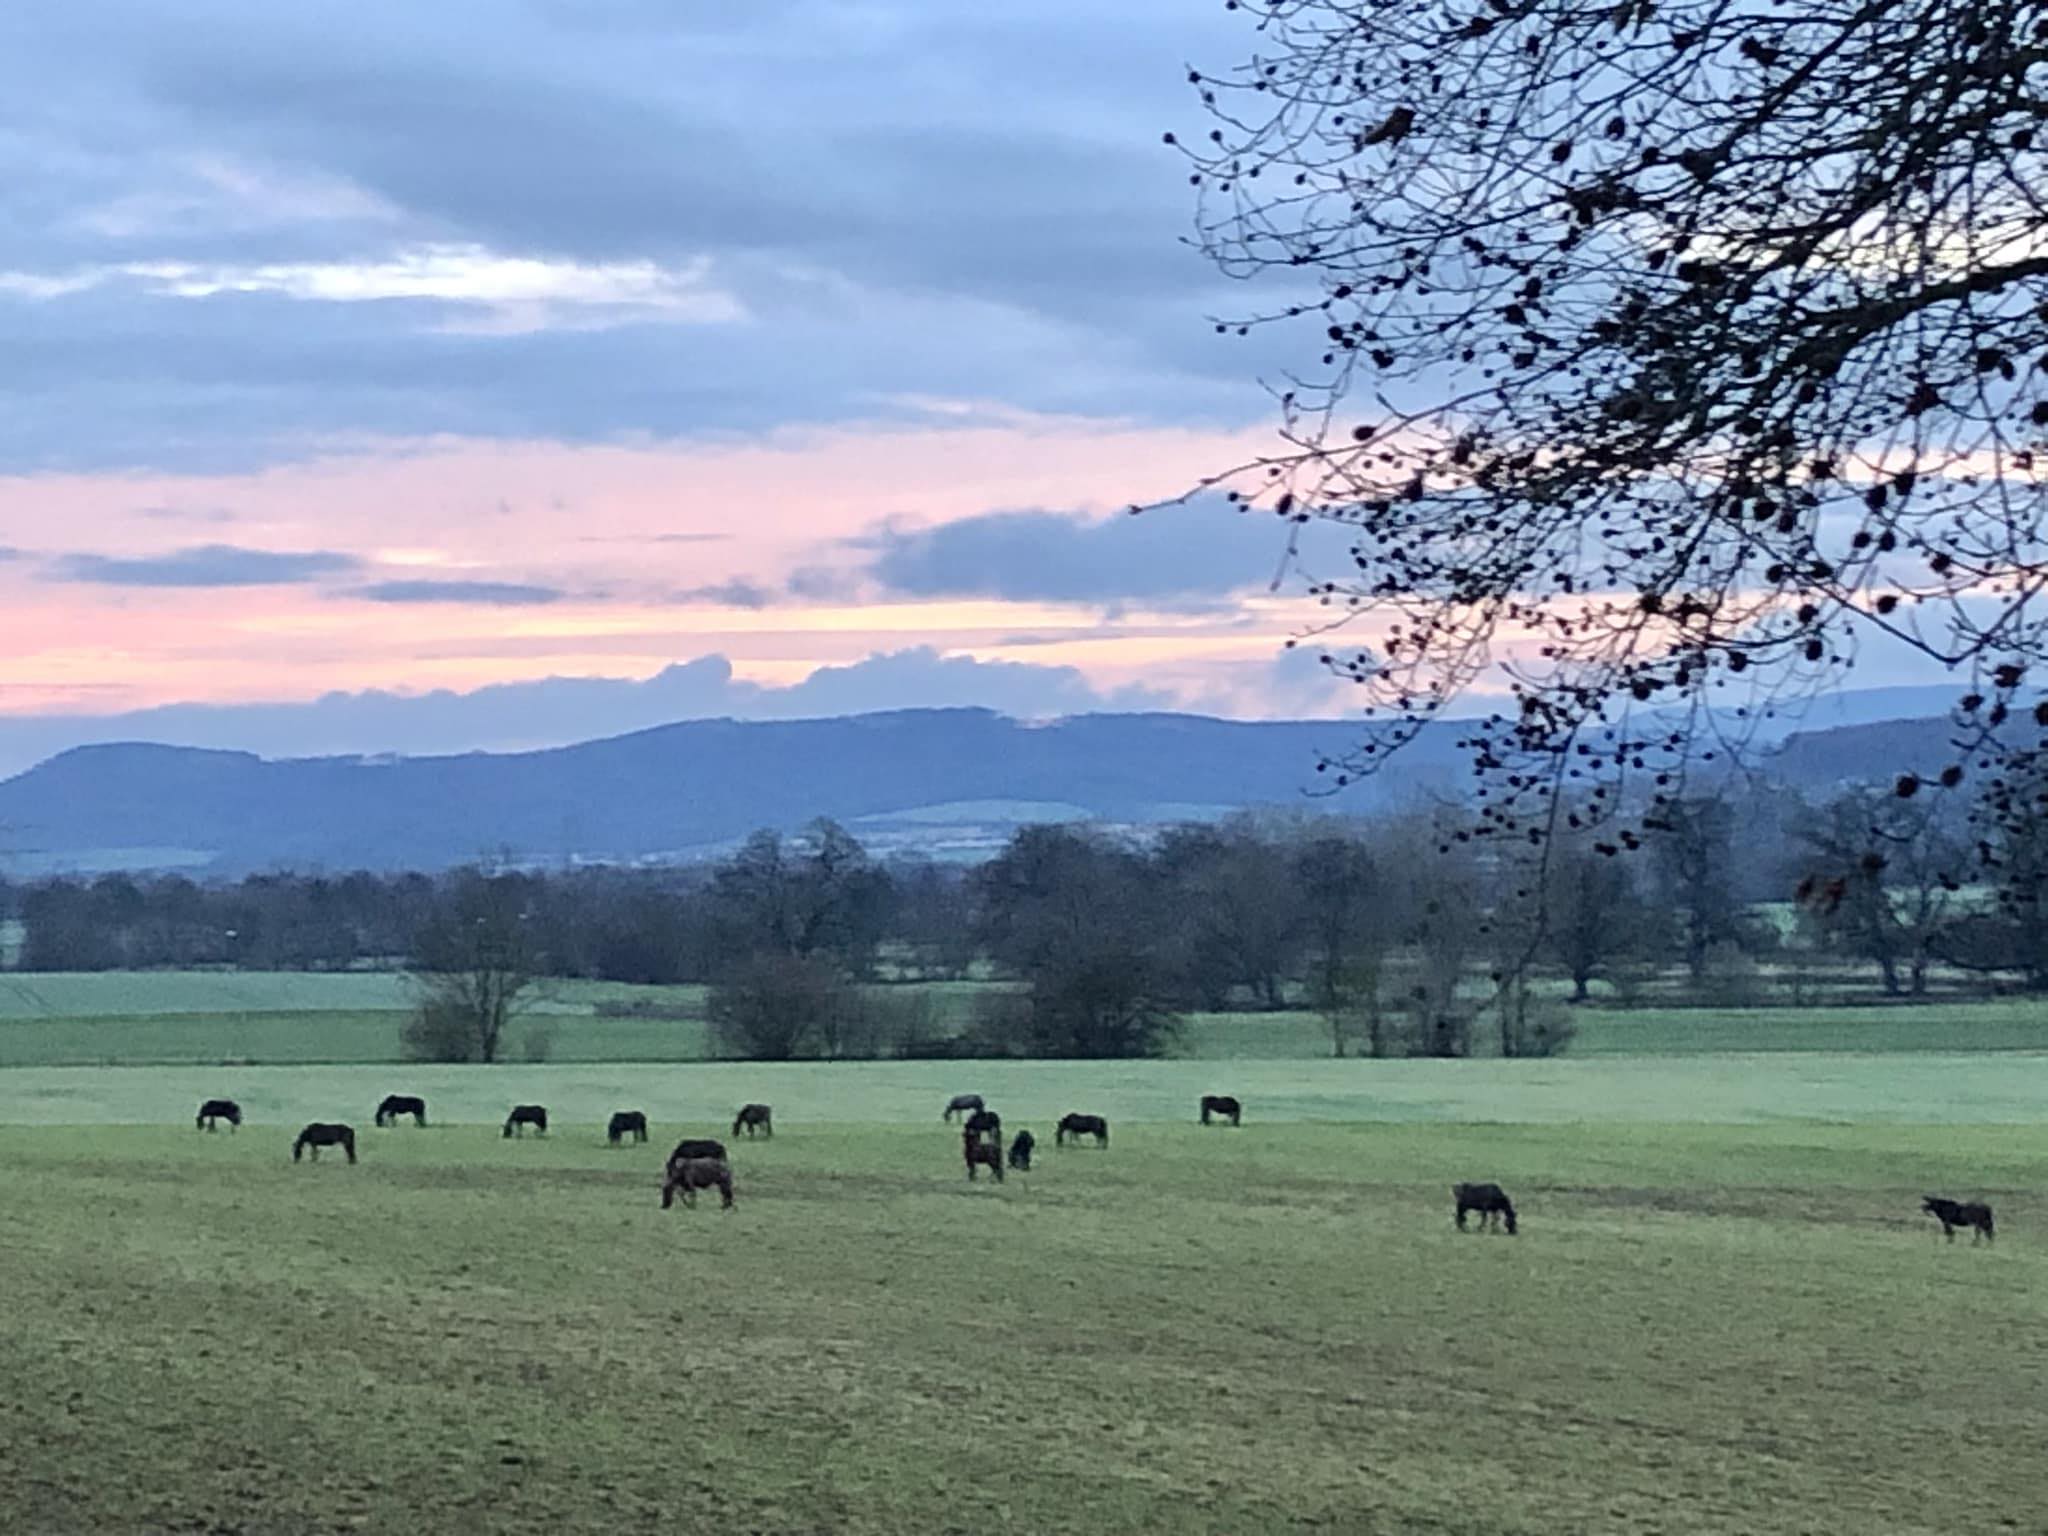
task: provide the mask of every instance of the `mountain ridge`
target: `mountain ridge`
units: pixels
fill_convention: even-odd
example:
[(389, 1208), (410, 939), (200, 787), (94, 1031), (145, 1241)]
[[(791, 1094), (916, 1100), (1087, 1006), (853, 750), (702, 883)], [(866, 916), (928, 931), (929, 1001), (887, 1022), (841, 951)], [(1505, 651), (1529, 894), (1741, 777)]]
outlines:
[[(821, 815), (855, 826), (879, 850), (978, 858), (1026, 822), (1082, 818), (1141, 827), (1238, 809), (1283, 808), (1371, 815), (1424, 793), (1455, 791), (1467, 770), (1456, 721), (1425, 732), (1383, 770), (1336, 797), (1318, 794), (1317, 758), (1356, 742), (1356, 721), (1238, 721), (1159, 711), (1022, 722), (982, 708), (946, 708), (766, 721), (719, 718), (673, 722), (574, 744), (515, 752), (267, 758), (245, 750), (135, 742), (73, 746), (0, 784), (0, 849), (14, 873), (169, 868), (223, 876), (276, 867), (432, 869), (503, 853), (520, 862), (682, 862), (719, 853), (761, 825), (789, 831)], [(1865, 738), (1925, 760), (1945, 741), (1949, 722), (1940, 718), (1847, 725), (1789, 735), (1770, 760), (1790, 782), (1812, 788), (1871, 758)]]

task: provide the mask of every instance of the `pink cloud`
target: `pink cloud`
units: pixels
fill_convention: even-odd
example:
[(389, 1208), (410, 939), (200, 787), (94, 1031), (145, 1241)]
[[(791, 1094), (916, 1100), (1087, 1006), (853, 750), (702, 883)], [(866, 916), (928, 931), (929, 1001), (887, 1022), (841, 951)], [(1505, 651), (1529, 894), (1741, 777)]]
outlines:
[[(1264, 666), (1285, 634), (1220, 614), (1203, 617), (1131, 611), (1110, 624), (1082, 608), (989, 601), (863, 602), (855, 589), (806, 600), (781, 592), (788, 573), (805, 566), (856, 572), (860, 555), (839, 545), (887, 520), (907, 528), (1005, 509), (1042, 507), (1110, 515), (1131, 501), (1165, 496), (1263, 444), (1264, 433), (1222, 433), (962, 406), (916, 424), (777, 432), (759, 438), (587, 446), (441, 439), (370, 443), (242, 475), (49, 474), (0, 478), (0, 542), (25, 554), (0, 566), (0, 640), (11, 660), (0, 711), (114, 710), (167, 702), (305, 698), (331, 689), (463, 687), (549, 675), (649, 674), (682, 655), (728, 654), (741, 676), (781, 679), (911, 644), (982, 657), (1070, 662), (1106, 685), (1142, 682), (1175, 668), (1185, 695), (1237, 696), (1223, 681), (1231, 668)], [(128, 561), (157, 559), (198, 543), (165, 509), (206, 509), (205, 542), (289, 555), (319, 550), (354, 559), (360, 567), (288, 584), (193, 588), (51, 580), (58, 556), (88, 554)], [(524, 585), (562, 594), (548, 603), (368, 602), (362, 590), (395, 582), (409, 595)], [(729, 606), (676, 596), (745, 581), (777, 591), (768, 606)]]

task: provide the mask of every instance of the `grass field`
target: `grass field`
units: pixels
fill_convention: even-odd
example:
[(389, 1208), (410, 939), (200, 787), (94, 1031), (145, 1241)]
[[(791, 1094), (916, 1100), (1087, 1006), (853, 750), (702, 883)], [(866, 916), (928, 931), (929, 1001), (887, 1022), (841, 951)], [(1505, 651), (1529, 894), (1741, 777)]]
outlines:
[[(1046, 1149), (1031, 1177), (969, 1187), (921, 1082), (916, 1126), (808, 1122), (792, 1079), (774, 1083), (782, 1135), (735, 1149), (739, 1206), (662, 1213), (654, 1186), (672, 1122), (646, 1148), (607, 1150), (588, 1123), (544, 1141), (504, 1142), (487, 1126), (365, 1133), (362, 1164), (292, 1165), (276, 1125), (211, 1136), (173, 1127), (0, 1127), (8, 1195), (0, 1204), (0, 1506), (18, 1531), (1078, 1532), (1817, 1533), (2040, 1531), (2048, 1522), (2038, 1451), (2048, 1436), (2047, 1130), (2039, 1126), (1287, 1124), (1257, 1108), (1240, 1132), (1131, 1120), (1108, 1151)], [(1447, 1183), (1497, 1177), (1522, 1207), (1519, 1238), (1460, 1236), (1450, 1227)], [(1916, 1203), (1936, 1188), (1993, 1199), (2002, 1231), (1995, 1249), (1943, 1245)], [(1087, 1104), (1133, 1107), (1183, 1090), (1108, 1083)], [(1002, 1082), (1034, 1117), (1073, 1088)], [(900, 1083), (858, 1087), (856, 1107), (893, 1119)], [(1984, 1087), (1940, 1057), (1929, 1095)], [(585, 1072), (549, 1068), (551, 1097), (569, 1104)], [(523, 1094), (536, 1086), (510, 1069), (470, 1073)], [(603, 1091), (658, 1094), (648, 1077), (614, 1077)], [(357, 1086), (323, 1069), (308, 1094)], [(829, 1068), (844, 1082), (897, 1069)]]
[(1251, 1122), (1346, 1121), (1477, 1124), (1858, 1122), (2027, 1125), (2040, 1121), (2048, 1101), (2048, 1054), (1924, 1054), (1908, 1056), (1777, 1054), (1530, 1061), (1274, 1061), (592, 1064), (571, 1065), (78, 1068), (26, 1068), (0, 1072), (0, 1125), (187, 1125), (202, 1098), (224, 1096), (238, 1099), (254, 1124), (242, 1136), (290, 1134), (309, 1119), (340, 1119), (366, 1127), (377, 1102), (389, 1092), (419, 1093), (438, 1123), (496, 1125), (514, 1102), (543, 1102), (568, 1135), (595, 1136), (614, 1108), (639, 1107), (664, 1127), (728, 1123), (739, 1103), (772, 1102), (780, 1124), (936, 1125), (940, 1107), (955, 1092), (981, 1092), (1013, 1119), (1043, 1124), (1072, 1109), (1105, 1114), (1115, 1121), (1186, 1122), (1207, 1091), (1240, 1096)]
[[(259, 973), (221, 972), (0, 974), (0, 1067), (106, 1064), (391, 1062), (398, 1058), (399, 1030), (415, 997), (403, 977), (384, 973)], [(1908, 1006), (1877, 1004), (1820, 1008), (1585, 1008), (1576, 1011), (1573, 1056), (1654, 1055), (1772, 1051), (1879, 1052), (2048, 1050), (2048, 1001), (2007, 999)], [(701, 1061), (712, 1055), (703, 988), (564, 982), (544, 987), (529, 1020), (513, 1028), (513, 1056), (521, 1056), (533, 1028), (546, 1034), (551, 1060), (564, 1062)], [(1323, 1021), (1309, 1012), (1192, 1014), (1174, 1048), (1176, 1054), (1198, 1060), (1319, 1058), (1329, 1054)], [(923, 987), (944, 1027), (958, 1028), (978, 991), (972, 984), (938, 983)]]

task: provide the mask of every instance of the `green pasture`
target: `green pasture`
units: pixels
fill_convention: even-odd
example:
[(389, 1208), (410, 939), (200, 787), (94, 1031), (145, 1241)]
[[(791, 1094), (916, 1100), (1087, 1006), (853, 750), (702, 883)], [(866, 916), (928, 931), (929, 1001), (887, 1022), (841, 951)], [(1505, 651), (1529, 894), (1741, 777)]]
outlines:
[[(397, 1061), (399, 1031), (416, 996), (405, 977), (387, 973), (259, 973), (224, 971), (0, 975), (0, 1067), (201, 1063), (305, 1064)], [(2034, 998), (1814, 1007), (1585, 1007), (1573, 1010), (1575, 1056), (1797, 1051), (1862, 1053), (2048, 1050), (2048, 1002)], [(698, 1062), (713, 1056), (702, 987), (554, 981), (536, 988), (529, 1014), (512, 1029), (509, 1056), (520, 1061), (542, 1051), (551, 1062)], [(1312, 1012), (1191, 1014), (1171, 1050), (1195, 1060), (1314, 1059), (1331, 1054), (1326, 1025)], [(963, 1028), (986, 982), (889, 985), (884, 991), (928, 997), (939, 1030)]]
[[(0, 1296), (0, 1507), (16, 1531), (1010, 1533), (1439, 1532), (1471, 1536), (2030, 1532), (2048, 1524), (2038, 1453), (2048, 1437), (2048, 1130), (2039, 1125), (1285, 1123), (1278, 1081), (1243, 1068), (1251, 1116), (1239, 1132), (1132, 1118), (1106, 1151), (1044, 1148), (1031, 1176), (969, 1186), (929, 1091), (891, 1068), (835, 1067), (842, 1116), (921, 1124), (819, 1124), (802, 1073), (768, 1074), (782, 1134), (734, 1149), (738, 1206), (661, 1212), (655, 1191), (670, 1122), (647, 1147), (606, 1148), (585, 1113), (626, 1093), (672, 1115), (731, 1102), (742, 1068), (712, 1067), (700, 1101), (652, 1074), (472, 1069), (476, 1098), (432, 1081), (454, 1119), (528, 1095), (577, 1108), (578, 1124), (544, 1140), (505, 1141), (485, 1125), (364, 1133), (362, 1163), (291, 1163), (275, 1115), (331, 1093), (350, 1104), (391, 1073), (283, 1068), (245, 1085), (266, 1115), (234, 1136), (169, 1126), (0, 1126)], [(1459, 1235), (1450, 1222), (1448, 1183), (1497, 1178), (1520, 1205), (1519, 1237)], [(1106, 1077), (1082, 1102), (1129, 1114), (1183, 1094), (1199, 1074), (1173, 1062)], [(1916, 1205), (1936, 1188), (1995, 1202), (1997, 1245), (1944, 1244)], [(191, 1095), (187, 1073), (92, 1073), (107, 1101), (68, 1100), (74, 1118), (104, 1120), (150, 1096)], [(1079, 1092), (1080, 1077), (984, 1081), (1032, 1117)], [(1932, 1094), (1970, 1093), (1989, 1062), (1927, 1057)], [(1458, 1099), (1469, 1064), (1418, 1073), (1411, 1109)], [(2009, 1104), (1953, 1101), (1950, 1119), (1998, 1118)], [(1583, 1086), (1630, 1082), (1598, 1062)], [(1318, 1107), (1303, 1080), (1290, 1113)]]
[(1871, 1122), (1942, 1124), (2034, 1123), (2048, 1117), (2048, 1053), (1924, 1053), (1902, 1057), (1807, 1052), (1741, 1055), (1453, 1062), (1360, 1060), (883, 1062), (871, 1063), (601, 1063), (497, 1066), (345, 1065), (310, 1067), (28, 1067), (0, 1073), (0, 1124), (189, 1125), (199, 1100), (222, 1095), (242, 1103), (252, 1122), (240, 1135), (274, 1138), (310, 1120), (344, 1120), (366, 1127), (376, 1103), (389, 1092), (417, 1093), (428, 1100), (433, 1121), (496, 1125), (514, 1102), (542, 1102), (568, 1136), (594, 1136), (615, 1108), (639, 1108), (665, 1130), (727, 1124), (739, 1103), (769, 1101), (781, 1126), (859, 1123), (933, 1125), (954, 1093), (981, 1092), (1011, 1120), (1045, 1127), (1068, 1110), (1105, 1114), (1115, 1121), (1188, 1122), (1206, 1092), (1237, 1095), (1251, 1122), (1345, 1121), (1466, 1124)]

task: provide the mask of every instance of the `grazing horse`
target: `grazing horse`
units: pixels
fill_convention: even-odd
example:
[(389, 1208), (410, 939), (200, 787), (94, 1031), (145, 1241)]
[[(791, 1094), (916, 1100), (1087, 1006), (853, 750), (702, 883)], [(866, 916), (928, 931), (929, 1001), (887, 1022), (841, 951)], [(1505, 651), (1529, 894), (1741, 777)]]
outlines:
[(1213, 1116), (1226, 1118), (1233, 1127), (1240, 1125), (1242, 1108), (1239, 1100), (1232, 1096), (1204, 1095), (1200, 1102), (1200, 1118), (1203, 1125), (1210, 1125)]
[(426, 1126), (424, 1100), (416, 1096), (390, 1095), (381, 1102), (375, 1113), (374, 1122), (378, 1128), (386, 1128), (394, 1124), (398, 1117), (409, 1114), (414, 1118), (416, 1126)]
[(982, 1096), (974, 1094), (963, 1094), (954, 1097), (948, 1102), (941, 1119), (949, 1124), (956, 1113), (968, 1113), (980, 1111), (985, 1107)]
[(1923, 1201), (1922, 1212), (1935, 1216), (1940, 1221), (1946, 1238), (1952, 1243), (1956, 1227), (1969, 1227), (1974, 1229), (1973, 1243), (1995, 1239), (1993, 1212), (1988, 1204), (1980, 1202), (1958, 1202), (1941, 1197), (1928, 1197)]
[(531, 1104), (514, 1106), (506, 1119), (502, 1133), (505, 1138), (512, 1138), (515, 1134), (523, 1136), (525, 1127), (529, 1125), (534, 1126), (540, 1135), (545, 1136), (547, 1132), (548, 1118), (545, 1107)]
[(1030, 1168), (1031, 1159), (1035, 1146), (1035, 1136), (1027, 1129), (1020, 1129), (1012, 1142), (1008, 1155), (1009, 1166), (1014, 1170), (1028, 1172)]
[(648, 1129), (645, 1113), (637, 1110), (615, 1112), (608, 1123), (607, 1134), (609, 1143), (616, 1146), (629, 1134), (638, 1142), (645, 1143), (648, 1138)]
[(1507, 1235), (1513, 1235), (1517, 1232), (1516, 1215), (1512, 1202), (1498, 1185), (1490, 1183), (1462, 1183), (1455, 1186), (1453, 1192), (1456, 1205), (1456, 1226), (1465, 1231), (1467, 1212), (1476, 1211), (1480, 1213), (1480, 1230), (1485, 1231), (1490, 1224), (1498, 1231), (1503, 1221)]
[(1004, 1179), (1001, 1141), (999, 1133), (993, 1138), (985, 1138), (970, 1129), (963, 1133), (963, 1151), (968, 1179), (973, 1180), (980, 1165), (988, 1167), (999, 1184)]
[(194, 1127), (212, 1131), (217, 1130), (217, 1121), (224, 1120), (230, 1124), (231, 1130), (239, 1128), (242, 1118), (241, 1109), (235, 1101), (224, 1099), (208, 1099), (199, 1108)]
[(686, 1138), (678, 1143), (669, 1156), (669, 1163), (687, 1160), (727, 1160), (727, 1150), (723, 1143), (714, 1139)]
[(679, 1193), (686, 1205), (694, 1208), (696, 1191), (716, 1187), (721, 1193), (723, 1208), (729, 1209), (734, 1205), (732, 1176), (729, 1164), (723, 1158), (672, 1158), (666, 1167), (662, 1195), (662, 1209), (670, 1208)]
[(732, 1133), (737, 1138), (743, 1128), (750, 1138), (758, 1133), (766, 1135), (772, 1139), (773, 1132), (771, 1107), (765, 1104), (751, 1103), (740, 1108), (733, 1124)]
[(1060, 1119), (1056, 1128), (1056, 1145), (1063, 1146), (1070, 1135), (1077, 1140), (1081, 1135), (1091, 1135), (1095, 1137), (1098, 1147), (1106, 1147), (1109, 1135), (1107, 1120), (1100, 1116), (1087, 1114), (1071, 1113)]
[(339, 1145), (343, 1150), (351, 1166), (357, 1161), (355, 1150), (355, 1134), (352, 1127), (347, 1124), (314, 1122), (307, 1125), (294, 1142), (292, 1155), (294, 1162), (300, 1161), (304, 1149), (311, 1146), (316, 1164), (321, 1147)]

